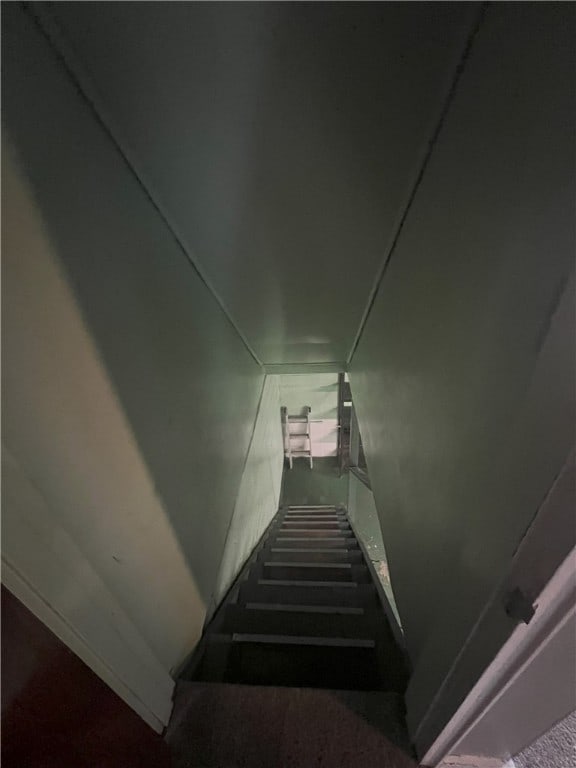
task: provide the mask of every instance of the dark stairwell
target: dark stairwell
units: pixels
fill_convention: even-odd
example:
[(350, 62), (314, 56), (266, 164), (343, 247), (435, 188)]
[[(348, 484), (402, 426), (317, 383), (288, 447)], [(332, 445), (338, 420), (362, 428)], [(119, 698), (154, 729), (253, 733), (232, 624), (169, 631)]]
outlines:
[(199, 648), (181, 676), (174, 712), (167, 735), (177, 768), (206, 768), (310, 766), (384, 766), (392, 768), (413, 765), (403, 718), (403, 694), (407, 681), (407, 664), (386, 617), (371, 567), (342, 506), (281, 507), (205, 632)]
[[(172, 713), (174, 674), (202, 636), (206, 613), (219, 604), (279, 506), (281, 460), (279, 406), (292, 404), (279, 397), (277, 377), (347, 370), (357, 411), (373, 487), (363, 484), (361, 450), (349, 466), (348, 516), (373, 560), (386, 564), (384, 547), (370, 542), (367, 527), (383, 525), (413, 668), (405, 698), (411, 735), (424, 764), (433, 763), (455, 739), (439, 736), (513, 634), (574, 544), (572, 492), (551, 495), (572, 459), (574, 443), (574, 124), (574, 5), (559, 3), (4, 3), (2, 7), (2, 341), (2, 558), (4, 586), (55, 635), (46, 644), (87, 660), (67, 698), (58, 684), (44, 706), (68, 727), (55, 733), (32, 695), (34, 717), (19, 736), (16, 768), (28, 765), (42, 728), (58, 738), (56, 767), (93, 768), (75, 724), (103, 729), (88, 691), (96, 674), (108, 689), (107, 711), (131, 711), (160, 734)], [(378, 609), (355, 616), (318, 613), (316, 631), (302, 626), (314, 613), (247, 608), (242, 590), (267, 568), (256, 554), (203, 637), (196, 667), (186, 669), (168, 736), (184, 766), (389, 765), (400, 755), (396, 647), (381, 640)], [(536, 734), (509, 739), (520, 717), (495, 718), (504, 698), (494, 698), (494, 740), (472, 739), (485, 755), (507, 758)], [(359, 594), (371, 584), (352, 577), (361, 565), (298, 579), (267, 573), (267, 581), (335, 581), (344, 569), (359, 586), (324, 589)], [(122, 768), (139, 766), (120, 718), (108, 744)], [(372, 640), (375, 648), (275, 642), (292, 630), (297, 637)], [(13, 643), (19, 690), (34, 681), (26, 644)], [(568, 713), (556, 709), (559, 696), (539, 688), (537, 699), (549, 724)], [(569, 687), (569, 661), (558, 660), (559, 691)], [(309, 494), (287, 505), (339, 503)], [(268, 642), (239, 642), (234, 634), (268, 636)], [(267, 625), (240, 627), (258, 612)], [(315, 418), (334, 420), (305, 398)], [(459, 716), (467, 729), (472, 715), (466, 706)], [(512, 611), (515, 594), (528, 610)], [(370, 516), (358, 512), (368, 498)]]

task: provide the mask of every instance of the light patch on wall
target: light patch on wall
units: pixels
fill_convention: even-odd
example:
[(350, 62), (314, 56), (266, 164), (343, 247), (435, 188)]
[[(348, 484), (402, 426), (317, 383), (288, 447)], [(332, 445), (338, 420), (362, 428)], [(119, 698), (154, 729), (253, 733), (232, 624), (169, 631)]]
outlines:
[[(117, 396), (73, 294), (61, 270), (32, 197), (8, 154), (4, 151), (3, 314), (3, 438), (12, 458), (44, 500), (42, 524), (53, 528), (55, 546), (61, 529), (86, 560), (85, 569), (93, 570), (129, 618), (162, 667), (169, 672), (190, 651), (200, 635), (205, 609), (194, 579)], [(3, 548), (11, 563), (53, 609), (74, 625), (74, 606), (81, 600), (97, 609), (97, 596), (89, 591), (83, 596), (61, 589), (52, 578), (51, 559), (43, 558), (44, 573), (31, 573), (27, 561), (40, 540), (11, 538), (9, 523), (18, 524), (18, 487), (12, 486), (10, 502), (3, 506), (5, 529)], [(92, 616), (102, 632), (121, 632), (120, 619), (111, 611), (107, 624)], [(102, 652), (105, 663), (121, 675), (124, 660)], [(70, 579), (78, 579), (75, 589), (86, 583), (77, 571), (81, 559), (70, 564)], [(98, 644), (98, 635), (79, 626), (76, 631)]]
[[(6, 446), (2, 445), (2, 504), (4, 512), (2, 524), (2, 583), (154, 729), (160, 733), (168, 722), (171, 710), (174, 681), (160, 663), (114, 595), (52, 512), (40, 491), (34, 487)], [(30, 677), (23, 672), (18, 690), (11, 691), (14, 698), (28, 684)], [(33, 675), (35, 668), (31, 667), (28, 672)]]

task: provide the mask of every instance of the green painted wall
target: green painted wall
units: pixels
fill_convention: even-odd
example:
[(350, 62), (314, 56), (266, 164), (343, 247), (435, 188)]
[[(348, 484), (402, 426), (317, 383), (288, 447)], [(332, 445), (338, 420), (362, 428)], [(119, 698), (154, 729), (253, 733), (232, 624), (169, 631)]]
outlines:
[(401, 625), (400, 617), (397, 608), (390, 578), (387, 558), (384, 541), (385, 533), (382, 529), (373, 493), (354, 474), (350, 472), (348, 487), (348, 502), (347, 506), (349, 517), (359, 538), (363, 543), (376, 571), (397, 621)]
[(279, 507), (284, 455), (280, 409), (279, 376), (266, 376), (253, 436), (247, 458), (233, 515), (227, 535), (216, 586), (213, 608), (218, 604), (257, 543)]
[[(10, 470), (3, 507), (3, 559), (39, 599), (91, 645), (97, 658), (115, 675), (120, 695), (136, 690), (146, 706), (155, 706), (157, 668), (167, 675), (194, 647), (217, 582), (219, 568), (241, 484), (260, 483), (260, 469), (247, 454), (265, 377), (129, 168), (30, 17), (16, 3), (3, 9), (3, 125), (9, 149), (3, 156), (3, 444)], [(165, 718), (165, 702), (154, 712)], [(165, 686), (169, 712), (170, 689)]]
[(282, 501), (283, 505), (307, 505), (338, 504), (347, 505), (348, 497), (348, 474), (339, 476), (337, 460), (332, 458), (322, 458), (314, 459), (314, 468), (310, 469), (307, 459), (294, 459), (293, 469), (284, 468)]
[(264, 363), (345, 361), (354, 337), (375, 273), (392, 234), (477, 9), (473, 3), (203, 3), (197, 2), (141, 3), (119, 2), (102, 6), (97, 3), (38, 4), (61, 24), (60, 33), (70, 44), (78, 70), (87, 74), (92, 96), (147, 181)]
[[(387, 551), (391, 576), (414, 671), (407, 697), (409, 720), (415, 735), (490, 595), (500, 581), (521, 538), (565, 460), (574, 439), (574, 286), (569, 281), (575, 251), (573, 214), (576, 197), (574, 151), (575, 102), (570, 73), (574, 70), (573, 7), (563, 6), (496, 4), (489, 6), (433, 154), (389, 264), (350, 369), (351, 385)], [(478, 648), (474, 670), (487, 662)]]
[(318, 419), (337, 420), (338, 396), (338, 374), (296, 374), (280, 376), (280, 394), (282, 405), (287, 407), (289, 414), (295, 415), (299, 414), (303, 406), (307, 405), (311, 407), (311, 419)]

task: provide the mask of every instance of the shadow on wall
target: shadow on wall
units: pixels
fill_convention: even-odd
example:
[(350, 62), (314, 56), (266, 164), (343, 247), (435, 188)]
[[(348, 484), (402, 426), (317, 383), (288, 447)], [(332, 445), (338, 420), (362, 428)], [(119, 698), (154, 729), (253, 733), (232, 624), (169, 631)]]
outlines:
[(348, 474), (339, 475), (338, 458), (315, 458), (312, 470), (305, 459), (295, 459), (292, 471), (285, 465), (283, 477), (282, 504), (287, 506), (335, 504), (348, 505)]
[[(212, 594), (262, 388), (263, 374), (168, 230), (152, 204), (37, 29), (19, 8), (11, 7), (4, 15), (4, 124), (20, 170), (35, 199), (35, 214), (46, 234), (43, 248), (63, 266), (93, 341), (98, 350), (161, 503), (205, 604)], [(85, 400), (90, 398), (89, 385), (72, 354), (59, 368), (48, 365), (42, 373), (65, 386), (75, 385), (68, 408), (79, 416)], [(100, 504), (118, 505), (113, 513), (134, 527), (134, 549), (152, 533), (139, 527), (138, 493), (120, 503), (104, 494), (83, 500), (97, 518)], [(82, 440), (78, 456), (65, 445), (61, 465), (51, 467), (61, 478), (85, 472), (87, 481), (103, 467), (83, 464)], [(49, 400), (36, 428), (51, 432), (55, 447), (64, 439), (56, 413)], [(28, 327), (45, 345), (58, 345), (63, 341), (49, 311), (45, 311), (45, 326)], [(103, 438), (95, 424), (93, 432), (84, 434), (87, 455), (99, 456), (94, 446)], [(109, 552), (130, 569), (130, 549), (116, 548)], [(164, 578), (160, 563), (150, 562), (148, 577), (152, 583)], [(137, 479), (126, 473), (122, 480), (123, 488), (131, 487)], [(40, 295), (41, 306), (49, 308), (55, 297)], [(25, 254), (25, 240), (15, 245)], [(82, 430), (80, 417), (72, 428)], [(49, 465), (53, 458), (49, 451), (44, 460)], [(23, 219), (22, 230), (31, 224)]]
[(167, 669), (200, 632), (204, 604), (128, 420), (50, 244), (34, 202), (6, 152), (3, 156), (3, 364), (2, 377), (4, 413), (2, 432), (3, 487), (2, 556), (56, 610), (72, 611), (77, 622), (85, 611), (93, 618), (102, 609), (101, 598), (109, 605), (100, 617), (122, 623), (115, 597), (145, 634)]

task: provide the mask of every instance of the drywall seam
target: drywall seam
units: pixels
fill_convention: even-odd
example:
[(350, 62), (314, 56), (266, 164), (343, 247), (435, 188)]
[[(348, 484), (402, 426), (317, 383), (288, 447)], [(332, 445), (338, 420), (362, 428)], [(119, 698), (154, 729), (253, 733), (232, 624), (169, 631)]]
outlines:
[(414, 181), (410, 188), (405, 205), (400, 210), (397, 224), (394, 228), (389, 247), (386, 251), (382, 262), (378, 270), (347, 359), (346, 365), (349, 366), (355, 353), (369, 317), (381, 284), (394, 253), (395, 249), (425, 173), (454, 98), (476, 37), (484, 18), (488, 3), (483, 1), (465, 43), (453, 76), (441, 104), (439, 116), (431, 132), (431, 136), (424, 150), (421, 161), (417, 163)]
[(147, 706), (89, 645), (83, 637), (51, 606), (43, 598), (9, 562), (2, 557), (2, 583), (38, 618), (127, 704), (157, 733), (162, 733), (168, 722), (173, 704), (171, 695), (165, 702), (166, 714), (160, 719)]
[(200, 279), (210, 292), (251, 356), (260, 367), (264, 366), (202, 268), (173, 220), (156, 195), (150, 182), (146, 177), (126, 142), (120, 137), (121, 133), (108, 113), (72, 45), (59, 25), (45, 5), (40, 3), (32, 8), (25, 6), (35, 24), (54, 52), (56, 57), (74, 84), (79, 94), (85, 101), (94, 117), (108, 136), (127, 167), (169, 231), (178, 247)]

